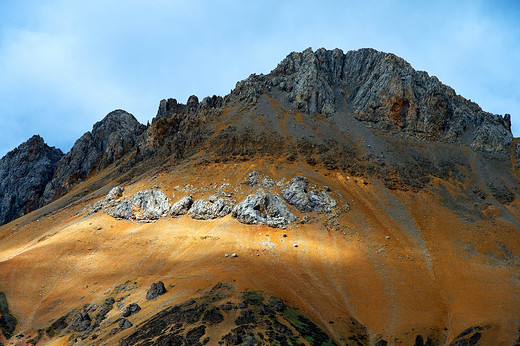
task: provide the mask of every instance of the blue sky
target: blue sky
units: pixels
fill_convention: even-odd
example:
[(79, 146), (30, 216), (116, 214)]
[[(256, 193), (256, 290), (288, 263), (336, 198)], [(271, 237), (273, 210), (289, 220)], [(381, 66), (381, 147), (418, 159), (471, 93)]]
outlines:
[(492, 113), (512, 115), (514, 135), (520, 137), (520, 1), (465, 1), (384, 1), (229, 1), (103, 0), (76, 1), (64, 0), (16, 1), (0, 0), (0, 157), (34, 134), (40, 134), (48, 144), (67, 152), (79, 137), (112, 110), (122, 108), (133, 114), (144, 124), (155, 115), (160, 99), (172, 97), (184, 103), (191, 94), (201, 97), (215, 94), (224, 96), (240, 81), (252, 73), (269, 73), (290, 51), (303, 51), (306, 47), (349, 50), (368, 47), (397, 54), (411, 63), (414, 68), (427, 71), (455, 89), (457, 93), (480, 104), (483, 109)]

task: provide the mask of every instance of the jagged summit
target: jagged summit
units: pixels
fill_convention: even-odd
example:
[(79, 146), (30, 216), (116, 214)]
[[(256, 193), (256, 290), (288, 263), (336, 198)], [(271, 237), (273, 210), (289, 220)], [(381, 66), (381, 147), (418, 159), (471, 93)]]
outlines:
[(145, 130), (145, 126), (139, 123), (132, 114), (120, 109), (111, 112), (105, 116), (102, 120), (94, 124), (92, 131), (87, 132), (78, 139), (68, 153), (59, 161), (52, 180), (47, 185), (41, 203), (43, 205), (48, 203), (66, 192), (79, 181), (83, 180), (90, 174), (106, 167), (110, 164), (119, 159), (136, 145), (138, 136)]
[(373, 49), (362, 49), (345, 53), (339, 49), (331, 50), (319, 49), (313, 52), (310, 48), (300, 53), (292, 52), (268, 75), (253, 75), (238, 84), (232, 95), (242, 100), (253, 102), (264, 92), (279, 90), (287, 102), (298, 110), (307, 113), (320, 113), (330, 117), (350, 114), (359, 120), (367, 122), (380, 129), (401, 131), (410, 135), (431, 140), (460, 141), (479, 151), (508, 153), (512, 142), (511, 124), (510, 115), (500, 116), (483, 111), (478, 105), (456, 94), (453, 89), (443, 84), (435, 77), (430, 77), (426, 72), (414, 70), (409, 63), (393, 54), (380, 52)]
[(269, 95), (281, 103), (285, 103), (297, 110), (309, 114), (322, 114), (328, 117), (337, 116), (351, 116), (378, 129), (403, 133), (411, 136), (435, 141), (458, 142), (479, 151), (505, 154), (509, 153), (512, 141), (510, 114), (502, 116), (485, 112), (475, 103), (464, 98), (425, 71), (417, 71), (405, 60), (393, 54), (366, 48), (345, 53), (340, 49), (328, 50), (321, 48), (315, 51), (309, 48), (302, 52), (292, 52), (267, 75), (253, 75), (238, 83), (231, 93), (223, 98), (219, 96), (207, 97), (201, 102), (192, 94), (186, 104), (178, 103), (176, 99), (161, 100), (154, 122), (161, 118), (171, 117), (175, 114), (195, 114), (199, 111), (244, 103), (255, 105), (261, 95)]
[(43, 194), (45, 185), (50, 181), (56, 168), (58, 162), (63, 155), (60, 149), (49, 147), (39, 135), (35, 135), (25, 142), (13, 150), (7, 153), (0, 161), (0, 225), (8, 222), (28, 212), (38, 208), (40, 199)]

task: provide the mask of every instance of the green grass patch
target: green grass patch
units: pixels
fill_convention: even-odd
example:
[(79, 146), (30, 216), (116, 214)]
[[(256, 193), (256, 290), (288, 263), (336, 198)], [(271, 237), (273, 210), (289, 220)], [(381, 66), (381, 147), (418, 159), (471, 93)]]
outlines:
[(0, 328), (7, 339), (11, 338), (13, 334), (17, 324), (17, 320), (9, 311), (7, 300), (5, 294), (2, 292), (0, 292), (0, 315), (1, 313), (0, 322)]
[(335, 346), (336, 344), (332, 339), (315, 324), (295, 309), (289, 306), (287, 306), (282, 315), (286, 321), (290, 323), (299, 333), (302, 337), (312, 345)]
[(242, 297), (243, 301), (243, 303), (258, 306), (262, 304), (264, 299), (263, 295), (258, 291), (249, 291), (244, 293)]

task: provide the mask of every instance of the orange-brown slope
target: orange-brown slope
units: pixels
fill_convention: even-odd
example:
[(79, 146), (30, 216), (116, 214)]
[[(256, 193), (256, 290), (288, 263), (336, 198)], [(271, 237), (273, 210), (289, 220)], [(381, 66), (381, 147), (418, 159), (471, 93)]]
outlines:
[[(126, 188), (125, 196), (156, 184), (170, 197), (175, 193), (174, 201), (183, 196), (183, 190), (175, 187), (190, 183), (197, 188), (225, 182), (237, 187), (237, 197), (240, 201), (248, 192), (240, 183), (250, 170), (256, 170), (276, 180), (300, 174), (308, 177), (311, 183), (329, 186), (340, 205), (349, 204), (351, 210), (340, 215), (338, 227), (325, 227), (325, 215), (315, 215), (316, 223), (290, 225), (286, 230), (240, 224), (230, 216), (212, 221), (197, 221), (186, 216), (176, 219), (166, 218), (153, 223), (142, 224), (116, 220), (105, 214), (80, 212), (87, 202), (23, 225), (25, 218), (18, 220), (19, 227), (13, 232), (13, 223), (0, 227), (0, 290), (5, 292), (12, 312), (18, 319), (17, 332), (45, 328), (62, 315), (84, 304), (101, 301), (117, 285), (129, 280), (139, 285), (125, 301), (138, 301), (144, 310), (135, 317), (137, 322), (150, 317), (158, 309), (184, 300), (220, 282), (230, 282), (238, 291), (262, 290), (298, 308), (322, 327), (339, 343), (345, 343), (351, 317), (368, 328), (372, 342), (382, 338), (389, 341), (411, 343), (419, 334), (445, 344), (472, 325), (486, 327), (481, 340), (485, 344), (510, 344), (515, 340), (520, 320), (520, 278), (518, 257), (520, 242), (517, 229), (495, 211), (494, 216), (472, 221), (464, 220), (453, 210), (447, 208), (438, 195), (428, 191), (415, 193), (387, 190), (379, 182), (348, 176), (341, 172), (321, 171), (307, 164), (256, 161), (206, 167), (185, 166), (162, 172), (154, 179), (147, 177)], [(167, 294), (152, 302), (145, 301), (146, 290), (158, 280), (175, 285)], [(111, 337), (107, 331), (95, 343), (127, 336), (130, 330)], [(508, 207), (512, 215), (518, 215), (518, 201)], [(454, 195), (458, 193), (458, 186), (443, 185)], [(226, 254), (237, 253), (237, 258), (225, 258)]]

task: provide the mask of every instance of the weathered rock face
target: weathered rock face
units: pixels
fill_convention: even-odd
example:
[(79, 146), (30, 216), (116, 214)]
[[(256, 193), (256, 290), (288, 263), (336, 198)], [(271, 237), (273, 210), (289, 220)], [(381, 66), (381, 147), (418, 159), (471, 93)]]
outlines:
[(263, 189), (259, 189), (255, 194), (247, 196), (245, 200), (234, 207), (232, 211), (232, 216), (236, 218), (239, 222), (247, 224), (255, 224), (266, 225), (272, 227), (283, 227), (294, 221), (296, 218), (278, 194), (266, 193)]
[(337, 205), (336, 201), (329, 197), (325, 191), (317, 191), (315, 190), (308, 192), (307, 189), (309, 182), (307, 178), (301, 176), (297, 176), (292, 179), (288, 188), (283, 190), (282, 193), (283, 198), (290, 204), (295, 206), (300, 212), (309, 212), (313, 211), (320, 212), (331, 212), (333, 208)]
[(167, 292), (165, 288), (164, 284), (161, 280), (156, 283), (152, 283), (151, 287), (150, 288), (147, 292), (146, 297), (147, 300), (151, 300), (155, 299), (159, 296), (164, 294)]
[(191, 95), (188, 99), (186, 104), (179, 103), (176, 99), (172, 98), (166, 99), (161, 100), (158, 109), (156, 117), (152, 120), (152, 124), (153, 123), (162, 118), (170, 118), (177, 114), (178, 115), (184, 115), (189, 114), (193, 115), (199, 111), (208, 110), (213, 108), (217, 108), (221, 107), (223, 102), (223, 98), (219, 96), (214, 95), (211, 97), (205, 97), (200, 103), (197, 96)]
[(106, 210), (108, 214), (112, 212), (119, 204), (119, 199), (122, 197), (124, 189), (123, 187), (118, 186), (111, 189), (105, 198), (97, 202), (89, 208), (89, 214), (95, 213), (101, 210)]
[(86, 178), (92, 173), (104, 168), (120, 158), (134, 147), (140, 134), (144, 132), (146, 128), (137, 121), (133, 115), (122, 110), (115, 110), (107, 115), (104, 119), (94, 125), (92, 131), (86, 133), (77, 141), (69, 152), (61, 158), (53, 178), (46, 187), (42, 204), (48, 203), (67, 192), (73, 186), (78, 182)]
[(162, 191), (154, 189), (146, 190), (139, 191), (130, 199), (123, 201), (116, 207), (112, 210), (107, 210), (108, 214), (116, 218), (120, 218), (130, 220), (136, 220), (140, 221), (145, 220), (155, 220), (166, 216), (170, 210), (170, 206), (168, 198)]
[(39, 136), (34, 136), (15, 149), (5, 155), (0, 161), (0, 226), (22, 215), (38, 208), (46, 185), (51, 179), (58, 163), (63, 154), (60, 150), (45, 144), (43, 139)]
[(191, 195), (187, 195), (182, 198), (178, 201), (173, 204), (170, 210), (170, 215), (173, 216), (178, 216), (186, 214), (192, 205), (193, 203), (193, 198)]
[(430, 77), (426, 72), (416, 71), (404, 60), (392, 54), (380, 52), (372, 49), (362, 49), (344, 54), (340, 49), (331, 50), (319, 49), (313, 52), (310, 48), (301, 53), (290, 53), (269, 75), (253, 75), (238, 84), (230, 96), (232, 99), (248, 102), (256, 102), (260, 95), (271, 90), (279, 90), (288, 102), (301, 111), (307, 113), (319, 113), (329, 116), (344, 113), (345, 108), (351, 107), (357, 119), (368, 122), (381, 129), (404, 132), (410, 136), (452, 142), (461, 140), (464, 134), (469, 133), (469, 142), (465, 143), (475, 150), (503, 154), (508, 152), (512, 140), (510, 116), (500, 116), (485, 112), (476, 104), (456, 94), (453, 89), (443, 84), (435, 77)]
[(515, 145), (514, 152), (514, 169), (516, 170), (520, 170), (520, 140), (517, 140)]
[(187, 214), (194, 219), (201, 220), (206, 220), (219, 218), (228, 215), (231, 211), (234, 203), (230, 199), (223, 198), (216, 196), (211, 196), (208, 200), (200, 199), (195, 201), (192, 205)]

